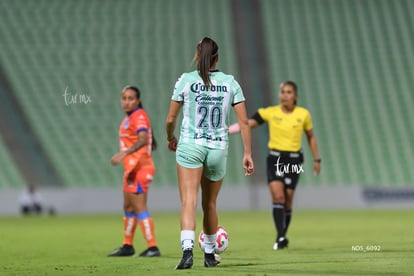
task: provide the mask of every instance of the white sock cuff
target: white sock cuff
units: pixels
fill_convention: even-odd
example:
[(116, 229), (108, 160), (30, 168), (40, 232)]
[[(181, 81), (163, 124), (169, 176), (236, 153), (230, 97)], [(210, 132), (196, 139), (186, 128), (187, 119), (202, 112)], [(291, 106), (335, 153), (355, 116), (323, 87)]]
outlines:
[(191, 251), (194, 247), (194, 243), (195, 231), (191, 230), (182, 230), (181, 233), (181, 243), (182, 249), (183, 251), (189, 249), (191, 249)]
[(181, 233), (181, 241), (186, 240), (194, 240), (195, 236), (195, 231), (191, 230), (182, 230)]
[(204, 237), (205, 239), (205, 243), (215, 243), (217, 236), (217, 234), (207, 235), (205, 233)]
[(206, 234), (204, 235), (205, 243), (204, 252), (208, 254), (214, 253), (214, 250), (216, 246), (216, 240), (217, 234), (207, 235)]

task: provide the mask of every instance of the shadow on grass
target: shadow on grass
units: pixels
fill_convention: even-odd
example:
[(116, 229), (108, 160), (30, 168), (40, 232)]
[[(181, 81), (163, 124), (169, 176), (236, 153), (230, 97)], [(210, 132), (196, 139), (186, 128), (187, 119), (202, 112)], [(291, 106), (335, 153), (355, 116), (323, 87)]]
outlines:
[(229, 263), (231, 264), (227, 263), (223, 264), (224, 263), (220, 263), (219, 266), (223, 268), (241, 267), (257, 266), (260, 265), (266, 265), (266, 263)]

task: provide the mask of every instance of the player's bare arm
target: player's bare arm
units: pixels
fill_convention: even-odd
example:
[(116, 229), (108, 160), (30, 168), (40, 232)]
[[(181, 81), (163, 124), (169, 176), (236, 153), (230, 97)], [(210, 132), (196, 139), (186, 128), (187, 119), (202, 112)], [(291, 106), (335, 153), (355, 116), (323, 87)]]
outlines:
[(254, 164), (251, 155), (251, 137), (250, 128), (246, 111), (245, 104), (246, 103), (242, 102), (235, 105), (234, 106), (234, 107), (240, 128), (243, 143), (244, 149), (243, 167), (244, 167), (246, 176), (251, 176), (254, 172)]
[[(240, 127), (239, 123), (233, 123), (229, 128), (229, 134), (233, 134), (241, 132), (240, 131)], [(248, 120), (248, 124), (250, 128), (255, 128), (260, 125), (255, 119), (249, 118)]]
[(166, 123), (166, 131), (167, 135), (168, 147), (170, 151), (175, 151), (177, 146), (178, 141), (174, 134), (175, 129), (176, 125), (176, 121), (182, 104), (181, 102), (173, 101), (171, 101), (170, 106), (169, 112), (167, 116)]
[(120, 163), (126, 156), (138, 150), (147, 144), (148, 140), (148, 133), (145, 131), (141, 131), (138, 135), (138, 141), (129, 148), (114, 155), (111, 160), (112, 165), (116, 165)]
[(321, 159), (319, 155), (318, 150), (316, 139), (312, 128), (311, 130), (305, 131), (308, 142), (309, 145), (311, 150), (314, 157), (314, 165), (313, 163), (314, 174), (315, 176), (319, 175), (321, 167)]

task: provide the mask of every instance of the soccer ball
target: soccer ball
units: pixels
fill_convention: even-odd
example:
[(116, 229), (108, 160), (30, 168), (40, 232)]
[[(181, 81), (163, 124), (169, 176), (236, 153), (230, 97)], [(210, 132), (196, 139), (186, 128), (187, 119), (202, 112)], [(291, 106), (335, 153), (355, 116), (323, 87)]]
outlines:
[[(217, 229), (217, 236), (216, 240), (215, 253), (219, 254), (223, 252), (227, 249), (229, 242), (229, 237), (227, 231), (222, 226), (218, 226)], [(202, 230), (199, 235), (199, 238), (198, 243), (202, 251), (204, 251), (205, 246), (205, 242), (204, 233)]]

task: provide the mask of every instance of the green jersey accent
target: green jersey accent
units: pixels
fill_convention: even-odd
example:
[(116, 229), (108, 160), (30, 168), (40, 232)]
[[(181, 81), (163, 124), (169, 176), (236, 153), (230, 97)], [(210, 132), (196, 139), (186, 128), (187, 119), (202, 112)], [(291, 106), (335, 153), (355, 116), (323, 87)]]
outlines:
[(197, 70), (192, 72), (182, 74), (176, 83), (172, 97), (173, 101), (183, 102), (183, 117), (180, 134), (180, 142), (189, 143), (193, 143), (216, 149), (226, 149), (228, 146), (229, 110), (232, 105), (245, 101), (242, 90), (239, 84), (232, 75), (228, 75), (218, 71), (214, 71), (210, 72), (211, 85), (207, 88), (204, 84)]

